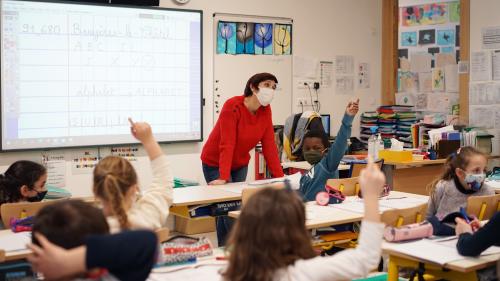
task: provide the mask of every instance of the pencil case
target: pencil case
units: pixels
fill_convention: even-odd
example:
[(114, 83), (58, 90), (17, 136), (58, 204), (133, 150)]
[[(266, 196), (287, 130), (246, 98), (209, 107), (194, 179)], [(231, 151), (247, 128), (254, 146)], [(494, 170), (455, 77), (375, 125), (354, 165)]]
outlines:
[(325, 206), (329, 204), (335, 204), (342, 203), (345, 199), (345, 197), (340, 190), (336, 189), (336, 188), (329, 185), (325, 185), (325, 191), (318, 192), (316, 195), (316, 201), (318, 205)]
[(393, 242), (411, 240), (419, 239), (429, 237), (433, 235), (433, 229), (432, 225), (428, 222), (421, 223), (416, 223), (403, 226), (399, 227), (386, 227), (384, 233), (384, 237), (386, 241)]
[(161, 251), (162, 255), (159, 257), (158, 264), (171, 265), (185, 263), (197, 258), (212, 255), (213, 251), (213, 248), (209, 240), (205, 237), (197, 238), (186, 236), (179, 235), (171, 238), (165, 242), (161, 246)]

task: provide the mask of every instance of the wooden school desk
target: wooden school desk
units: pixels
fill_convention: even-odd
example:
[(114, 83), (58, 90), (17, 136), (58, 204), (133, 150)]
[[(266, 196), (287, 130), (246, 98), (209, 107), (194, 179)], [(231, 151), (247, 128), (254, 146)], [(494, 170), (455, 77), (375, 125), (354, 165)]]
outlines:
[(446, 159), (438, 159), (436, 160), (423, 160), (406, 162), (390, 161), (384, 161), (384, 172), (386, 176), (388, 184), (392, 186), (393, 190), (424, 195), (429, 195), (426, 186), (438, 177), (440, 176), (444, 168), (443, 164), (445, 163)]
[[(363, 209), (355, 210), (344, 209), (340, 208), (342, 204), (326, 206), (318, 206), (314, 201), (306, 202), (306, 229), (314, 229), (336, 225), (361, 221), (364, 216)], [(415, 204), (428, 201), (428, 196), (394, 191), (387, 197), (392, 199), (386, 201), (392, 203), (395, 207), (384, 207), (383, 203), (386, 198), (381, 198), (380, 203), (380, 209), (381, 213), (385, 209), (389, 209), (400, 208), (395, 204), (398, 200), (402, 201), (411, 198), (418, 200)], [(231, 211), (228, 215), (233, 218), (237, 219), (240, 215), (241, 211)], [(355, 200), (357, 196), (350, 196), (345, 201)], [(407, 208), (412, 206), (403, 206)]]
[[(25, 250), (10, 251), (6, 251), (5, 254), (5, 259), (0, 261), (0, 262), (11, 261), (19, 260), (24, 259), (32, 252), (28, 249), (23, 249)], [(0, 230), (0, 237), (3, 236), (8, 235), (14, 233), (9, 229), (3, 229), (5, 230)]]
[(477, 281), (477, 270), (483, 269), (487, 267), (494, 266), (500, 258), (500, 254), (495, 254), (477, 257), (464, 257), (461, 259), (444, 264), (439, 264), (423, 260), (419, 255), (419, 251), (414, 251), (411, 256), (394, 249), (387, 249), (390, 243), (384, 242), (382, 246), (383, 252), (389, 255), (388, 276), (388, 281), (397, 281), (399, 272), (398, 267), (413, 268), (418, 268), (419, 264), (423, 264), (425, 269), (425, 273), (433, 275), (438, 279), (456, 280)]

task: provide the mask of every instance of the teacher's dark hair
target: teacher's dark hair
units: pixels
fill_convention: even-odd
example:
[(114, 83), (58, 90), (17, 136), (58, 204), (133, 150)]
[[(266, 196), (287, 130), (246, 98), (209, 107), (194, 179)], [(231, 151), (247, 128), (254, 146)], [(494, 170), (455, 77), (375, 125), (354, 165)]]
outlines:
[(272, 74), (268, 73), (259, 73), (254, 75), (247, 81), (246, 86), (244, 92), (244, 96), (247, 97), (252, 96), (253, 93), (251, 87), (252, 85), (254, 88), (258, 88), (259, 83), (263, 81), (270, 80), (275, 81), (273, 82), (278, 83), (278, 81), (276, 77)]

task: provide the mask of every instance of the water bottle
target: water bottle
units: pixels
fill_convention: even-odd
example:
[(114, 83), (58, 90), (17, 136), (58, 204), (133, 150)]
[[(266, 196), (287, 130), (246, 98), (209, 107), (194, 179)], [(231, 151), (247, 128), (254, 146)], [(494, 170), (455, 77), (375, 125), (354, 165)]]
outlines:
[(373, 159), (378, 159), (379, 157), (379, 153), (380, 151), (385, 149), (384, 142), (382, 138), (380, 132), (378, 135), (376, 145), (377, 143), (377, 147), (376, 151), (377, 157)]
[(371, 135), (368, 140), (368, 155), (371, 156), (373, 160), (379, 159), (378, 158), (378, 147), (376, 131), (377, 131), (377, 126), (374, 126), (370, 128), (371, 131)]

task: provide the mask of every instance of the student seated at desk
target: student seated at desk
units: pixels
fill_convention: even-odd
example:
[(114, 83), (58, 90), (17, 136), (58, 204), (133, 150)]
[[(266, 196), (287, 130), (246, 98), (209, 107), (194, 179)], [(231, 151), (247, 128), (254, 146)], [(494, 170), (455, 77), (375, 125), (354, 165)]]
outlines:
[(14, 203), (26, 201), (31, 202), (37, 202), (42, 200), (45, 196), (47, 192), (45, 185), (47, 178), (47, 172), (44, 166), (31, 161), (20, 160), (10, 165), (3, 175), (0, 175), (0, 205), (4, 203)]
[[(464, 147), (448, 157), (445, 164), (445, 171), (442, 176), (429, 185), (430, 189), (430, 195), (426, 217), (428, 221), (432, 223), (434, 230), (434, 235), (455, 235), (454, 229), (443, 221), (449, 215), (459, 211), (461, 207), (466, 207), (468, 196), (494, 195), (494, 191), (491, 187), (484, 183), (486, 176), (487, 158), (485, 154), (472, 147)], [(451, 219), (450, 223), (454, 223)]]
[(95, 280), (110, 281), (114, 280), (129, 281), (146, 280), (156, 259), (156, 251), (158, 246), (156, 236), (152, 231), (129, 231), (114, 235), (108, 235), (109, 227), (104, 216), (100, 210), (83, 201), (75, 200), (67, 200), (44, 207), (37, 216), (33, 230), (33, 244), (28, 247), (34, 252), (28, 258), (36, 271), (43, 273), (45, 280)]
[(153, 136), (151, 128), (148, 123), (135, 123), (130, 120), (132, 135), (142, 143), (150, 159), (153, 178), (150, 188), (136, 201), (139, 190), (137, 176), (133, 167), (129, 161), (121, 157), (109, 156), (100, 161), (96, 166), (93, 172), (93, 191), (95, 196), (103, 205), (104, 214), (108, 217), (108, 221), (112, 233), (127, 229), (145, 228), (154, 230), (166, 226), (169, 209), (173, 199), (173, 179), (170, 172), (169, 164), (159, 145)]
[(281, 280), (285, 281), (304, 280), (348, 280), (365, 276), (372, 270), (377, 267), (381, 254), (381, 248), (384, 226), (380, 221), (378, 197), (385, 182), (385, 177), (378, 167), (371, 160), (367, 167), (360, 173), (360, 184), (364, 195), (365, 212), (357, 247), (353, 249), (349, 249), (328, 257), (318, 257), (311, 245), (311, 236), (305, 226), (306, 216), (303, 201), (294, 193), (289, 190), (268, 188), (258, 192), (250, 198), (243, 208), (229, 239), (228, 247), (230, 251), (229, 264), (227, 268), (222, 274), (225, 281), (238, 281), (257, 280), (262, 281)]
[(352, 122), (359, 109), (359, 99), (355, 102), (349, 102), (346, 109), (341, 125), (334, 143), (329, 148), (329, 142), (328, 137), (325, 132), (317, 131), (311, 131), (305, 134), (303, 141), (303, 151), (304, 159), (313, 166), (308, 173), (305, 173), (300, 180), (300, 187), (299, 191), (303, 197), (305, 201), (310, 201), (315, 200), (317, 193), (325, 190), (325, 185), (328, 179), (334, 178), (338, 178), (338, 167), (347, 149), (347, 141), (351, 134), (351, 130)]

